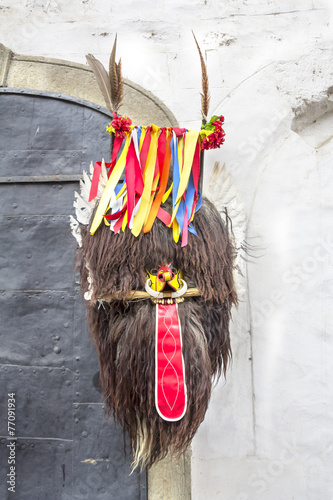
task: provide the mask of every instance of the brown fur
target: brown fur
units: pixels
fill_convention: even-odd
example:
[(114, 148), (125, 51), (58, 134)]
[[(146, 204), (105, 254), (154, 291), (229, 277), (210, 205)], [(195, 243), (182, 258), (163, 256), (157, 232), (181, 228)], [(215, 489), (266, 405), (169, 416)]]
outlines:
[[(232, 305), (238, 302), (233, 280), (233, 267), (234, 249), (226, 227), (217, 211), (208, 200), (204, 200), (201, 208), (195, 216), (193, 223), (199, 236), (189, 234), (188, 245), (183, 248), (172, 240), (172, 230), (157, 219), (149, 233), (134, 237), (128, 229), (115, 235), (104, 223), (93, 236), (82, 226), (83, 244), (79, 254), (81, 269), (81, 286), (84, 293), (88, 288), (86, 263), (91, 270), (93, 281), (93, 295), (91, 303), (87, 302), (89, 327), (98, 352), (101, 370), (100, 379), (108, 413), (113, 413), (129, 435), (137, 465), (139, 459), (149, 468), (154, 462), (164, 457), (170, 448), (178, 455), (187, 448), (205, 415), (210, 397), (213, 378), (225, 373), (231, 354), (229, 332), (230, 313)], [(168, 422), (161, 419), (156, 410), (154, 385), (155, 381), (155, 307), (149, 299), (136, 302), (125, 301), (126, 297), (131, 290), (145, 289), (145, 269), (151, 270), (170, 262), (182, 271), (185, 279), (190, 286), (196, 286), (201, 292), (201, 297), (186, 299), (178, 307), (183, 337), (183, 350), (188, 400), (185, 416), (179, 422)], [(101, 303), (95, 302), (99, 295), (121, 293), (122, 300)]]

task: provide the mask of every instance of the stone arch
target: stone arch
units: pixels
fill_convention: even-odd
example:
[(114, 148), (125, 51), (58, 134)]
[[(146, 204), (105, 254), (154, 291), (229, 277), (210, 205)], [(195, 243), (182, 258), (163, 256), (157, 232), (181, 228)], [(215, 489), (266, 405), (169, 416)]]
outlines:
[[(94, 76), (89, 66), (64, 60), (15, 54), (10, 50), (0, 43), (0, 87), (32, 89), (39, 91), (45, 91), (63, 94), (94, 103), (104, 108), (105, 103)], [(124, 98), (120, 113), (130, 116), (133, 122), (138, 124), (147, 125), (154, 123), (159, 126), (177, 126), (178, 122), (172, 112), (154, 95), (140, 86), (124, 78)]]

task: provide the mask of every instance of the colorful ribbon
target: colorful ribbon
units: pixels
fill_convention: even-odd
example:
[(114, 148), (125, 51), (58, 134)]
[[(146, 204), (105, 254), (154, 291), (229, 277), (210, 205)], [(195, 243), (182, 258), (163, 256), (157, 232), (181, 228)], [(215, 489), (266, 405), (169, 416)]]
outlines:
[[(198, 190), (199, 176), (199, 161), (201, 136), (199, 132), (178, 128), (160, 128), (153, 124), (149, 127), (130, 127), (130, 131), (123, 132), (124, 139), (116, 135), (111, 163), (105, 164), (108, 171), (108, 181), (105, 187), (90, 228), (90, 233), (94, 234), (103, 220), (116, 232), (129, 227), (134, 236), (138, 236), (142, 231), (146, 233), (150, 231), (157, 217), (172, 228), (174, 240), (177, 242), (182, 235), (182, 246), (186, 246), (188, 239), (188, 232), (196, 233), (191, 223), (195, 213), (200, 206), (201, 196)], [(97, 195), (102, 162), (96, 162), (93, 174), (89, 200), (92, 201)], [(167, 199), (172, 194), (172, 214), (168, 214), (161, 206)], [(167, 188), (172, 159), (173, 173), (172, 185)], [(121, 208), (116, 202), (121, 196), (122, 202)], [(123, 178), (122, 184), (119, 189), (119, 180)]]

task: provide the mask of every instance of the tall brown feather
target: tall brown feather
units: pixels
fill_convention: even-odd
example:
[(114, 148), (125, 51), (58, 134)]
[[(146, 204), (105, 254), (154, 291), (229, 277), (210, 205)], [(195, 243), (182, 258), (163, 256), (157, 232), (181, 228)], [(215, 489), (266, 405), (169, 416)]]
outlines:
[(122, 101), (123, 97), (123, 82), (121, 66), (121, 58), (118, 63), (117, 65), (116, 63), (117, 74), (118, 80), (118, 84), (117, 103), (117, 109), (118, 109)]
[(92, 70), (94, 74), (105, 101), (107, 109), (112, 112), (114, 111), (114, 108), (112, 100), (111, 93), (112, 88), (108, 74), (101, 62), (96, 59), (92, 54), (88, 54), (86, 57), (88, 63)]
[(202, 121), (204, 125), (207, 121), (207, 119), (210, 101), (209, 86), (208, 75), (206, 65), (203, 56), (196, 38), (193, 31), (192, 32), (193, 36), (199, 53), (201, 65), (202, 73), (202, 91), (201, 95), (202, 111), (203, 118)]
[(116, 65), (115, 58), (116, 54), (117, 34), (115, 37), (114, 43), (111, 54), (110, 53), (109, 66), (109, 79), (111, 87), (111, 97), (114, 110), (116, 113), (117, 109), (118, 99), (117, 100), (119, 81), (118, 83), (118, 78)]

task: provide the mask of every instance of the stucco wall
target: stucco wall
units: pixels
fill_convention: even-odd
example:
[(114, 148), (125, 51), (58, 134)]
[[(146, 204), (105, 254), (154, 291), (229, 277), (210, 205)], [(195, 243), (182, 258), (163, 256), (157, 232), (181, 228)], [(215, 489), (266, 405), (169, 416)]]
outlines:
[(226, 142), (222, 149), (206, 155), (207, 173), (217, 159), (226, 163), (247, 215), (247, 236), (256, 256), (247, 266), (247, 292), (234, 316), (233, 333), (234, 360), (226, 382), (221, 382), (215, 389), (207, 416), (194, 441), (192, 451), (192, 500), (330, 500), (333, 496), (333, 486), (331, 476), (333, 419), (331, 390), (333, 345), (331, 303), (332, 297), (332, 164), (333, 155), (332, 126), (332, 12), (328, 2), (317, 0), (236, 0), (223, 2), (218, 0), (117, 2), (113, 0), (50, 0), (0, 0), (0, 41), (19, 54), (53, 57), (84, 63), (86, 53), (92, 53), (106, 64), (116, 30), (125, 76), (158, 96), (171, 110), (181, 124), (193, 128), (200, 127), (200, 65), (191, 33), (193, 29), (205, 53), (209, 70), (211, 91), (211, 114), (220, 113), (225, 116)]

